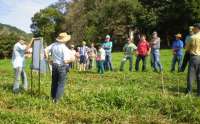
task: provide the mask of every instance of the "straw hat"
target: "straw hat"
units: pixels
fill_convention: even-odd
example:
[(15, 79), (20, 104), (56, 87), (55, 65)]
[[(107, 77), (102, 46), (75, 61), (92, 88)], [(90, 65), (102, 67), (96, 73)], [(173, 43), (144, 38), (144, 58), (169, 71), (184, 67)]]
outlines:
[(182, 35), (179, 33), (175, 35), (176, 37), (181, 38), (182, 38)]
[(64, 33), (60, 33), (56, 39), (58, 42), (64, 43), (68, 42), (71, 38), (71, 35), (66, 34), (68, 33), (62, 32)]

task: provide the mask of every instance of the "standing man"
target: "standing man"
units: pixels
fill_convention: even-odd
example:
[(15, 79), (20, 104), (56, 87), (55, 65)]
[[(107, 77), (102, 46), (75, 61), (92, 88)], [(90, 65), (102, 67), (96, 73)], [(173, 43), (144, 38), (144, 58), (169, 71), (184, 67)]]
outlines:
[(139, 63), (141, 59), (143, 63), (142, 70), (142, 71), (146, 71), (146, 60), (151, 51), (150, 45), (149, 44), (146, 40), (146, 36), (144, 34), (140, 36), (142, 37), (141, 38), (138, 44), (136, 53), (137, 55), (136, 63), (135, 68), (136, 71), (139, 71)]
[(103, 49), (105, 50), (106, 54), (105, 63), (104, 61), (104, 66), (105, 70), (109, 70), (112, 71), (113, 70), (112, 61), (112, 52), (111, 54), (113, 45), (112, 43), (110, 35), (107, 35), (104, 43), (103, 44)]
[(75, 57), (72, 54), (72, 53), (68, 47), (66, 47), (65, 43), (69, 41), (71, 38), (71, 36), (66, 33), (60, 33), (58, 37), (56, 38), (56, 42), (55, 42), (46, 48), (46, 57), (47, 57), (49, 52), (51, 52), (52, 58), (52, 79), (51, 92), (51, 96), (54, 102), (56, 103), (64, 93), (64, 89), (66, 78), (67, 73), (67, 69), (66, 69), (68, 64), (74, 61)]
[(86, 43), (84, 40), (82, 43), (82, 47), (80, 47), (80, 52), (79, 50), (80, 56), (80, 67), (79, 71), (86, 71), (86, 68), (88, 56), (88, 46), (87, 48)]
[(15, 75), (15, 79), (13, 87), (13, 92), (15, 93), (19, 92), (19, 87), (20, 77), (23, 83), (23, 88), (25, 91), (28, 90), (28, 83), (26, 74), (25, 69), (25, 54), (31, 46), (34, 39), (32, 37), (32, 39), (29, 45), (27, 46), (26, 47), (24, 39), (23, 37), (19, 37), (17, 40), (17, 42), (14, 46), (12, 56), (12, 64), (14, 69)]
[[(182, 66), (181, 67), (181, 71), (184, 72), (185, 71), (185, 67), (186, 68), (190, 58), (189, 59), (190, 55), (190, 54), (186, 49), (185, 54), (183, 60)], [(187, 46), (187, 44), (191, 38), (191, 37), (194, 33), (193, 32), (193, 26), (190, 26), (189, 29), (189, 35), (186, 37), (185, 42), (185, 46)]]
[(97, 50), (94, 46), (94, 43), (92, 43), (90, 48), (89, 49), (89, 69), (93, 69), (95, 63), (95, 59), (97, 54)]
[(123, 49), (124, 53), (124, 57), (121, 62), (120, 69), (120, 71), (124, 71), (124, 65), (127, 60), (129, 60), (129, 71), (132, 72), (133, 70), (133, 53), (136, 49), (137, 51), (137, 48), (134, 43), (133, 44), (130, 38), (129, 39), (128, 37), (127, 42), (124, 46)]
[(172, 48), (173, 52), (173, 56), (171, 68), (171, 72), (174, 72), (175, 71), (175, 67), (177, 61), (178, 63), (178, 71), (180, 72), (181, 71), (182, 59), (183, 54), (182, 51), (184, 44), (183, 46), (183, 41), (181, 40), (182, 36), (181, 34), (177, 34), (176, 36), (175, 34), (176, 39), (173, 43)]
[(200, 96), (200, 23), (198, 23), (194, 25), (194, 34), (188, 42), (186, 46), (186, 50), (190, 52), (190, 58), (188, 72), (187, 89), (187, 93), (191, 93), (192, 91), (192, 82), (197, 81), (197, 95)]
[(150, 43), (151, 47), (151, 54), (153, 62), (153, 67), (155, 72), (162, 72), (163, 68), (160, 62), (160, 41), (161, 43), (160, 36), (159, 38), (157, 32), (153, 32), (152, 37), (152, 39)]

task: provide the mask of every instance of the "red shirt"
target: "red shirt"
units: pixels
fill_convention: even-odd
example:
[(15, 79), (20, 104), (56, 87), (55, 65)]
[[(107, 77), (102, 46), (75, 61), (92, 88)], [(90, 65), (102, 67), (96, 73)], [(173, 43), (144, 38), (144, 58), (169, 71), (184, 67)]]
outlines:
[(140, 41), (138, 44), (137, 49), (138, 55), (142, 56), (146, 56), (147, 55), (150, 48), (150, 47), (149, 43), (145, 40), (146, 41)]

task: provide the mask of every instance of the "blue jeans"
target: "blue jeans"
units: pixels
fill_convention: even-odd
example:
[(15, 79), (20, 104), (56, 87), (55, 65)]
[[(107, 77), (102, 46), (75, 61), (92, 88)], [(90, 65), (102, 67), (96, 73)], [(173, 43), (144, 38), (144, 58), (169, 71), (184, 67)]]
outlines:
[(197, 95), (200, 96), (200, 56), (191, 55), (189, 62), (188, 72), (187, 79), (187, 92), (190, 93), (192, 92), (192, 82), (193, 84), (196, 80), (197, 82)]
[(176, 62), (178, 62), (178, 71), (180, 72), (181, 71), (182, 61), (182, 56), (174, 55), (172, 60), (171, 71), (171, 72), (175, 71)]
[(14, 69), (15, 75), (15, 79), (13, 87), (13, 91), (15, 92), (19, 90), (19, 86), (20, 80), (21, 78), (23, 85), (23, 87), (26, 91), (28, 88), (28, 84), (27, 77), (25, 71), (23, 67), (19, 67)]
[(53, 64), (52, 69), (52, 79), (51, 92), (51, 96), (53, 100), (58, 101), (60, 98), (64, 93), (64, 88), (66, 79), (67, 71), (67, 67), (68, 66), (64, 65)]
[(112, 54), (110, 53), (106, 53), (105, 61), (104, 62), (104, 66), (105, 70), (109, 70), (112, 71), (113, 70), (112, 61)]
[(98, 73), (103, 74), (104, 72), (104, 65), (103, 67), (104, 60), (100, 60), (102, 61), (97, 61), (97, 69)]
[(160, 62), (160, 53), (159, 49), (152, 49), (152, 55), (153, 65), (154, 71), (158, 71), (159, 68), (159, 71), (162, 71), (163, 68)]
[(128, 59), (129, 61), (129, 71), (133, 71), (133, 56), (126, 56), (122, 59), (120, 67), (120, 71), (124, 71), (124, 65)]

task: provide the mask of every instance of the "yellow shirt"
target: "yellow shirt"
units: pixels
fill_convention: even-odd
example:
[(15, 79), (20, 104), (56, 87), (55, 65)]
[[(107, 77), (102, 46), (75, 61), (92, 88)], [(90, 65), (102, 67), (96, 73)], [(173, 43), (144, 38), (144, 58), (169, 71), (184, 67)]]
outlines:
[(196, 34), (192, 35), (190, 39), (186, 45), (186, 50), (189, 51), (191, 52), (189, 53), (200, 56), (200, 32), (199, 32)]

